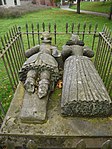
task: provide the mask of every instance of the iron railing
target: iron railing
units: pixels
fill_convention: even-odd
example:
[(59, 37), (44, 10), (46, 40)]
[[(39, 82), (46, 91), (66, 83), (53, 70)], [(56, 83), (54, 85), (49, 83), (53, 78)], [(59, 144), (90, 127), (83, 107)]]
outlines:
[[(7, 34), (2, 37), (1, 36), (0, 51), (0, 85), (1, 83), (0, 88), (0, 106), (1, 112), (0, 110), (1, 119), (5, 116), (7, 104), (9, 104), (8, 101), (9, 103), (8, 99), (5, 100), (5, 98), (8, 98), (11, 96), (10, 93), (11, 87), (14, 92), (18, 84), (19, 80), (18, 76), (18, 72), (22, 65), (25, 60), (24, 50), (24, 46), (22, 41), (22, 37), (19, 27), (18, 29), (16, 25), (15, 27), (11, 28)], [(5, 108), (4, 110), (3, 103), (5, 104)], [(10, 87), (7, 87), (8, 86)]]
[(4, 65), (5, 66), (8, 77), (13, 90), (17, 87), (19, 80), (18, 76), (18, 72), (20, 69), (25, 60), (24, 49), (24, 47), (21, 34), (20, 30), (15, 26), (16, 27), (13, 27), (10, 31), (9, 29), (9, 33), (7, 33), (4, 37), (3, 39), (1, 36), (1, 40), (2, 48), (0, 50), (0, 58), (2, 58)]
[[(42, 23), (41, 26), (38, 22), (36, 25), (32, 24), (29, 26), (30, 25), (26, 24), (26, 31), (22, 31), (22, 35), (25, 37), (24, 35), (26, 35), (27, 45), (28, 50), (30, 48), (36, 44), (40, 44), (41, 43), (40, 36), (42, 33), (43, 32), (47, 31), (53, 35), (53, 44), (57, 45), (58, 46), (60, 38), (58, 38), (59, 36), (65, 38), (65, 42), (62, 42), (61, 46), (66, 43), (67, 39), (70, 39), (69, 37), (71, 37), (69, 36), (68, 37), (69, 38), (66, 38), (68, 34), (69, 35), (70, 35), (74, 33), (75, 34), (79, 35), (82, 41), (85, 41), (85, 38), (87, 38), (87, 36), (91, 37), (91, 43), (90, 45), (92, 49), (94, 48), (95, 38), (95, 37), (99, 35), (98, 34), (97, 30), (98, 26), (97, 23), (93, 28), (92, 24), (87, 25), (85, 22), (82, 26), (80, 23), (76, 25), (74, 23), (70, 24), (66, 23), (64, 27), (63, 26), (61, 31), (58, 30), (58, 26), (57, 24), (51, 25), (50, 23), (47, 25), (44, 24), (46, 23)], [(65, 35), (66, 33), (66, 36)], [(87, 44), (88, 46), (88, 43)]]
[(105, 27), (104, 26), (103, 32), (100, 32), (99, 34), (99, 38), (96, 54), (94, 63), (96, 68), (102, 79), (109, 94), (112, 99), (112, 40), (111, 31), (109, 31), (109, 29)]

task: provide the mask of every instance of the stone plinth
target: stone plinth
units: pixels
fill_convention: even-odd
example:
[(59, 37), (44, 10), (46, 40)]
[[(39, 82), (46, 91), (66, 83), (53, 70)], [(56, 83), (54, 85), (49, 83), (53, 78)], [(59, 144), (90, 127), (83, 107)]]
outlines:
[(28, 144), (34, 141), (38, 146), (39, 147), (50, 148), (48, 147), (55, 148), (71, 148), (76, 147), (76, 145), (82, 138), (86, 144), (86, 145), (89, 149), (90, 147), (97, 148), (101, 147), (102, 143), (107, 140), (112, 138), (112, 117), (104, 118), (88, 118), (67, 117), (65, 118), (61, 116), (60, 111), (60, 98), (59, 93), (60, 95), (61, 91), (59, 92), (57, 88), (55, 91), (55, 100), (52, 95), (48, 103), (47, 115), (47, 119), (46, 123), (42, 124), (30, 124), (22, 123), (20, 117), (21, 108), (23, 103), (24, 91), (24, 89), (22, 83), (19, 83), (19, 84), (16, 91), (7, 114), (2, 125), (1, 131), (0, 132), (0, 136), (5, 137), (5, 139), (9, 139), (9, 143), (12, 139), (12, 142), (16, 144), (16, 146), (20, 146), (23, 144)]

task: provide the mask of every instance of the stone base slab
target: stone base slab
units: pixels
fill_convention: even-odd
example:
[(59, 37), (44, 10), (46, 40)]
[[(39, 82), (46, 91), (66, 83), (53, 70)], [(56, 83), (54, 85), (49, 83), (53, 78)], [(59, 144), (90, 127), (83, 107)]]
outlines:
[[(60, 113), (60, 100), (58, 95), (57, 98), (53, 99), (51, 95), (49, 102), (48, 103), (47, 115), (48, 117), (46, 123), (42, 124), (32, 124), (22, 123), (20, 117), (20, 112), (22, 107), (24, 94), (24, 89), (22, 83), (20, 82), (15, 93), (14, 98), (13, 98), (9, 109), (2, 125), (0, 132), (0, 136), (4, 137), (6, 138), (2, 140), (8, 139), (6, 140), (13, 140), (13, 142), (17, 142), (16, 145), (20, 146), (18, 145), (28, 144), (30, 140), (30, 142), (34, 141), (40, 148), (44, 147), (45, 148), (75, 148), (78, 142), (79, 142), (83, 139), (89, 149), (91, 147), (96, 148), (101, 147), (102, 143), (107, 140), (111, 140), (112, 138), (112, 117), (104, 118), (92, 118), (66, 117), (62, 117)], [(57, 89), (55, 91), (55, 95), (59, 93)]]

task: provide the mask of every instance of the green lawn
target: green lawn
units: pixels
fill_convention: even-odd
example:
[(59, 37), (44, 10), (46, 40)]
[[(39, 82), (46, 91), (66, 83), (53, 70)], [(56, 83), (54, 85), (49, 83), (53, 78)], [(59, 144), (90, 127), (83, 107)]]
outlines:
[(77, 25), (79, 22), (82, 25), (85, 21), (87, 24), (92, 23), (93, 27), (97, 22), (99, 26), (99, 31), (101, 31), (104, 24), (109, 27), (111, 28), (111, 21), (110, 21), (106, 18), (103, 17), (93, 16), (85, 14), (77, 14), (74, 12), (65, 11), (60, 9), (52, 8), (54, 9), (45, 10), (37, 12), (27, 14), (22, 16), (23, 17), (17, 18), (12, 18), (6, 19), (8, 18), (2, 19), (0, 19), (0, 36), (3, 36), (12, 26), (16, 24), (17, 25), (22, 27), (23, 28), (24, 28), (26, 23), (30, 24), (33, 23), (36, 25), (37, 22), (41, 24), (44, 22), (47, 24), (50, 23), (52, 24), (57, 23), (58, 27), (58, 30), (61, 31), (64, 29), (66, 21), (67, 22), (71, 24), (71, 23), (75, 23)]
[[(85, 21), (87, 23), (87, 27), (91, 22), (93, 28), (95, 24), (98, 23), (98, 31), (102, 31), (103, 26), (105, 25), (111, 29), (112, 29), (112, 21), (109, 21), (108, 18), (101, 17), (88, 15), (84, 14), (77, 14), (73, 12), (70, 12), (55, 8), (52, 9), (39, 11), (40, 12), (35, 12), (24, 15), (22, 17), (18, 18), (0, 19), (0, 36), (2, 36), (3, 37), (13, 25), (21, 26), (22, 27), (22, 31), (25, 31), (25, 24), (28, 23), (30, 27), (33, 22), (36, 27), (37, 22), (41, 25), (44, 21), (47, 26), (50, 22), (52, 26), (53, 25), (56, 23), (57, 23), (57, 31), (65, 31), (65, 25), (67, 21), (70, 25), (70, 28), (72, 23), (76, 24), (75, 25), (75, 29), (79, 22), (81, 25), (81, 29)], [(12, 98), (12, 93), (11, 88), (7, 79), (6, 73), (5, 73), (3, 65), (1, 59), (0, 62), (0, 100), (2, 100), (4, 105), (7, 111), (10, 102), (9, 102)], [(64, 36), (62, 37), (60, 37), (58, 41), (58, 45), (57, 45), (61, 51), (61, 46), (65, 43)], [(86, 39), (86, 43), (87, 45), (91, 45), (91, 41), (88, 36)], [(47, 27), (46, 30), (48, 30)], [(53, 26), (52, 29), (53, 31)], [(35, 29), (36, 31), (36, 28)], [(24, 41), (25, 43), (25, 40)]]
[[(98, 12), (105, 13), (109, 13), (110, 9), (110, 6), (112, 2), (110, 1), (106, 1), (108, 2), (81, 2), (80, 7), (81, 10), (84, 10)], [(76, 5), (74, 6), (73, 6), (70, 8), (76, 9)]]

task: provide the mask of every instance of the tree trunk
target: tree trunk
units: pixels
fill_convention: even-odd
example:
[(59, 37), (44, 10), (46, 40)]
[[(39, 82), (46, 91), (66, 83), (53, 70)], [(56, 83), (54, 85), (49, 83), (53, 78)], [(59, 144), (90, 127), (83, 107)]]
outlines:
[(80, 14), (80, 0), (77, 0), (77, 13)]
[(110, 7), (109, 19), (110, 21), (112, 17), (112, 3)]

